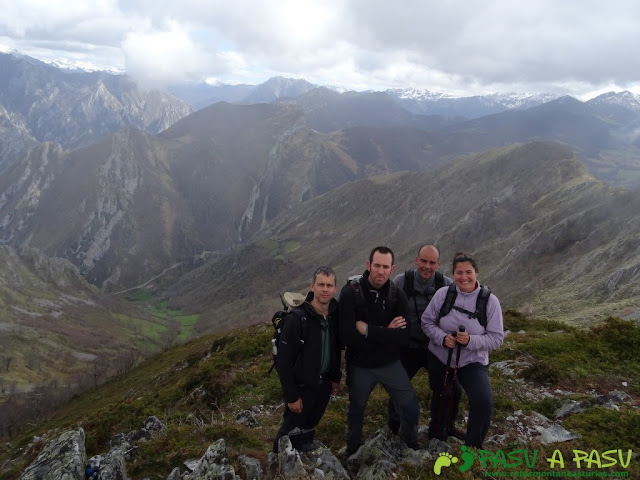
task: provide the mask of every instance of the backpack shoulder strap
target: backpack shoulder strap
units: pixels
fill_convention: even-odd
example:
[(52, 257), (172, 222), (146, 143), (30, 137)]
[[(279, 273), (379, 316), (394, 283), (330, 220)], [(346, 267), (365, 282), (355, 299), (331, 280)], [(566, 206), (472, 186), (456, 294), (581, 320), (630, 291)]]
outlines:
[(300, 321), (301, 327), (302, 328), (304, 328), (304, 325), (306, 321), (305, 313), (304, 310), (299, 307), (295, 307), (295, 308), (290, 309), (288, 313), (294, 314), (298, 319)]
[(415, 296), (414, 281), (414, 276), (415, 272), (412, 268), (408, 270), (405, 270), (404, 275), (404, 282), (403, 289), (408, 298)]
[(444, 277), (444, 276), (441, 272), (437, 271), (436, 270), (434, 280), (435, 288), (436, 290), (445, 286)]
[[(355, 297), (356, 307), (363, 306), (365, 302), (364, 295), (360, 281), (351, 281), (350, 284), (353, 289), (355, 293)], [(397, 287), (393, 281), (390, 281), (390, 286), (388, 295), (388, 299), (389, 305), (393, 305), (397, 299)]]
[(390, 308), (393, 308), (393, 306), (397, 300), (397, 285), (391, 280), (390, 279), (389, 297), (388, 295), (389, 304)]
[(446, 295), (445, 300), (440, 310), (439, 319), (448, 314), (451, 310), (455, 302), (457, 296), (457, 292), (455, 283), (452, 283), (449, 287)]
[(480, 324), (486, 329), (487, 323), (487, 306), (491, 291), (488, 286), (480, 285), (480, 291), (477, 298), (476, 307), (476, 312), (477, 318)]
[(364, 303), (364, 294), (359, 280), (354, 280), (349, 283), (355, 294), (355, 303), (356, 307), (362, 306)]

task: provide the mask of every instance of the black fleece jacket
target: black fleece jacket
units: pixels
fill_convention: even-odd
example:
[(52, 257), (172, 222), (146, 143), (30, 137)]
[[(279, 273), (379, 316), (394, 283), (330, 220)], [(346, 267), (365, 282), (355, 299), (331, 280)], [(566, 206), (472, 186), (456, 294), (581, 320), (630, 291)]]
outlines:
[[(310, 304), (313, 298), (313, 292), (309, 292), (303, 304), (285, 317), (276, 360), (276, 365), (285, 399), (289, 403), (295, 402), (300, 396), (300, 389), (305, 387), (314, 388), (320, 383), (321, 379), (322, 350), (322, 337), (321, 324), (323, 317)], [(336, 299), (331, 299), (329, 306), (328, 324), (330, 344), (330, 370), (327, 378), (333, 382), (339, 383), (341, 378), (341, 352), (338, 337), (338, 305)], [(302, 316), (304, 316), (305, 327), (302, 326)]]
[[(388, 328), (388, 324), (397, 316), (402, 316), (406, 318), (408, 310), (408, 300), (403, 290), (396, 288), (396, 301), (389, 305), (389, 295), (391, 284), (390, 279), (378, 290), (374, 289), (368, 282), (369, 271), (365, 271), (359, 282), (365, 300), (355, 298), (357, 294), (352, 285), (348, 284), (343, 287), (339, 297), (340, 337), (341, 342), (346, 346), (346, 358), (347, 362), (361, 367), (372, 368), (383, 366), (400, 359), (404, 347), (408, 346), (410, 335), (409, 328)], [(368, 333), (366, 337), (358, 333), (355, 324), (358, 319), (368, 324)]]

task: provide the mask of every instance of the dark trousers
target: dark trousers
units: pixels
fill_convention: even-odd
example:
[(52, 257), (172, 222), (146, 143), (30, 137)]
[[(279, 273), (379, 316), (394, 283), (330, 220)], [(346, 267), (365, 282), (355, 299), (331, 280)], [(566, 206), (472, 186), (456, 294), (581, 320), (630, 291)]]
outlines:
[[(409, 379), (413, 379), (417, 373), (422, 367), (428, 372), (428, 362), (430, 352), (425, 348), (406, 348), (400, 361), (408, 374)], [(397, 433), (400, 427), (402, 415), (399, 409), (395, 407), (393, 401), (389, 398), (388, 407), (388, 425), (391, 431)], [(454, 427), (457, 416), (462, 390), (460, 383), (456, 381), (454, 387), (455, 387), (454, 394), (455, 396), (453, 401), (455, 407), (447, 424), (447, 428), (451, 431)]]
[[(489, 378), (488, 367), (479, 363), (472, 363), (457, 369), (457, 376), (452, 365), (447, 376), (447, 387), (443, 392), (442, 388), (447, 368), (436, 356), (429, 352), (429, 375), (430, 387), (433, 393), (431, 404), (431, 418), (429, 426), (430, 435), (440, 439), (444, 433), (444, 427), (451, 415), (457, 413), (453, 411), (451, 395), (452, 391), (450, 387), (453, 377), (455, 376), (468, 396), (469, 402), (469, 416), (465, 441), (465, 445), (473, 447), (482, 448), (483, 441), (489, 429), (493, 405), (492, 396), (492, 390)], [(452, 358), (455, 358), (455, 350)]]
[(349, 391), (349, 402), (347, 414), (347, 433), (346, 438), (347, 452), (352, 453), (356, 451), (362, 443), (362, 438), (364, 414), (369, 397), (375, 386), (380, 382), (389, 395), (392, 402), (400, 407), (402, 414), (402, 424), (400, 430), (400, 437), (410, 446), (415, 446), (417, 442), (417, 429), (419, 417), (419, 403), (412, 385), (408, 376), (399, 360), (390, 364), (381, 367), (371, 368), (360, 367), (355, 365), (347, 365), (347, 380)]
[(331, 382), (327, 380), (311, 388), (307, 387), (301, 387), (301, 396), (303, 405), (302, 412), (298, 414), (293, 412), (288, 408), (286, 400), (284, 408), (283, 419), (281, 426), (275, 437), (273, 451), (278, 453), (278, 442), (281, 437), (286, 435), (296, 427), (302, 430), (311, 429), (316, 427), (323, 415), (329, 402), (331, 391)]

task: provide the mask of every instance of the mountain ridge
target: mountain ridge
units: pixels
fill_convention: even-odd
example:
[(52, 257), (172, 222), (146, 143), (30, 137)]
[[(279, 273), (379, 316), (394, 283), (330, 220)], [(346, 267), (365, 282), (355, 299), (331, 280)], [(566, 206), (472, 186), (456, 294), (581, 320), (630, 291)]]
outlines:
[[(430, 172), (416, 173), (399, 172), (346, 184), (326, 194), (288, 209), (255, 236), (251, 244), (194, 270), (166, 292), (176, 308), (190, 305), (204, 311), (214, 308), (228, 318), (224, 325), (259, 316), (260, 312), (277, 306), (272, 293), (273, 284), (288, 289), (304, 289), (310, 273), (321, 263), (333, 266), (341, 279), (364, 270), (367, 251), (377, 244), (387, 244), (395, 250), (398, 268), (409, 265), (419, 245), (432, 241), (440, 246), (443, 270), (455, 251), (466, 250), (475, 254), (479, 260), (481, 282), (488, 282), (507, 308), (519, 308), (544, 318), (555, 318), (586, 325), (605, 315), (619, 313), (631, 319), (638, 315), (640, 302), (634, 283), (638, 278), (640, 257), (632, 245), (636, 232), (638, 193), (606, 186), (592, 176), (567, 147), (548, 142), (533, 142), (528, 144), (505, 147), (455, 161)], [(588, 263), (611, 245), (618, 245), (608, 264), (597, 272), (589, 271)], [(437, 198), (447, 198), (445, 192), (461, 192), (458, 196), (436, 205), (419, 193), (424, 190)], [(270, 273), (268, 284), (250, 278), (261, 271)], [(629, 266), (625, 275), (619, 275), (618, 264), (623, 261)], [(575, 256), (575, 266), (565, 266), (562, 259)], [(605, 286), (616, 281), (616, 294)], [(526, 277), (514, 285), (513, 275)], [(250, 295), (255, 305), (247, 305), (245, 301)], [(572, 273), (572, 279), (562, 272), (563, 268)], [(217, 329), (213, 323), (203, 329)]]

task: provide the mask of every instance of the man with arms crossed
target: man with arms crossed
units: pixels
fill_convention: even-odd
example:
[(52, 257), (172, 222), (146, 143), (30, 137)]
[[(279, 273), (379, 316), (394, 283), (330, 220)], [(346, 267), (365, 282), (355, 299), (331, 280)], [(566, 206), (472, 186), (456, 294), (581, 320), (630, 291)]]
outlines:
[(395, 266), (393, 251), (387, 247), (379, 246), (371, 251), (366, 270), (360, 279), (347, 284), (342, 290), (339, 299), (339, 328), (341, 341), (346, 347), (347, 383), (349, 390), (349, 402), (347, 414), (346, 457), (351, 456), (361, 446), (365, 408), (372, 390), (378, 383), (382, 384), (396, 406), (400, 409), (403, 420), (399, 434), (409, 447), (417, 449), (417, 428), (419, 417), (419, 403), (409, 378), (400, 361), (403, 348), (409, 343), (409, 331), (406, 327), (406, 318), (408, 305), (406, 295), (389, 280)]

